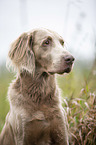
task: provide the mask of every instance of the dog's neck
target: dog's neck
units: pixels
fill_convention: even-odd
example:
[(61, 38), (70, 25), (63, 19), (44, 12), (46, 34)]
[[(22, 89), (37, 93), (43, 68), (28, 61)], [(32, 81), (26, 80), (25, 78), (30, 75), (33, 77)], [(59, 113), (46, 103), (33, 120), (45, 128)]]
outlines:
[(23, 71), (20, 75), (20, 82), (21, 90), (24, 96), (26, 96), (26, 95), (30, 97), (33, 97), (36, 101), (35, 96), (41, 99), (41, 98), (45, 98), (50, 95), (54, 96), (56, 88), (55, 77), (55, 75), (50, 75), (45, 72), (36, 72), (34, 76), (29, 73), (25, 71)]

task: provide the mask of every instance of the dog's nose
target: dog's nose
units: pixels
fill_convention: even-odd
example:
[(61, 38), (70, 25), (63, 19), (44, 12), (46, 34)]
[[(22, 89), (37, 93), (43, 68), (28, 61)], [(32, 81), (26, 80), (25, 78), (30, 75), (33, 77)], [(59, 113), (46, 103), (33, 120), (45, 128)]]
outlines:
[(71, 55), (68, 55), (64, 57), (64, 58), (67, 64), (68, 63), (74, 63), (72, 62), (76, 59)]

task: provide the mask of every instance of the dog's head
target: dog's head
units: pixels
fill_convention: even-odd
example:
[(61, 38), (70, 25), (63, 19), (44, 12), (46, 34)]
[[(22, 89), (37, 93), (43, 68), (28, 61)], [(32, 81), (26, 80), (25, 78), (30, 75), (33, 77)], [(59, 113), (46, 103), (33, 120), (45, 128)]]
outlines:
[(61, 36), (60, 36), (56, 33), (50, 30), (44, 29), (36, 29), (27, 33), (22, 34), (11, 46), (11, 48), (8, 55), (13, 65), (16, 68), (20, 71), (26, 70), (30, 72), (30, 73), (34, 73), (37, 70), (41, 72), (46, 72), (50, 74), (58, 73), (59, 74), (66, 73), (64, 72), (69, 73), (71, 70), (74, 59), (72, 55), (65, 49), (64, 48), (64, 41)]

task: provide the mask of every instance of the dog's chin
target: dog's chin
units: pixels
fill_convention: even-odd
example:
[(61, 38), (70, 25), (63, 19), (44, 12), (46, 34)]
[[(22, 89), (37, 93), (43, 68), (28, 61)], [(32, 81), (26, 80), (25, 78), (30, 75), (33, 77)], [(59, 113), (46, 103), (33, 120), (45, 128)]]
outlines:
[(66, 67), (66, 68), (54, 71), (49, 71), (48, 73), (52, 75), (55, 74), (61, 74), (61, 75), (65, 73), (70, 73), (71, 72), (71, 68), (73, 67)]

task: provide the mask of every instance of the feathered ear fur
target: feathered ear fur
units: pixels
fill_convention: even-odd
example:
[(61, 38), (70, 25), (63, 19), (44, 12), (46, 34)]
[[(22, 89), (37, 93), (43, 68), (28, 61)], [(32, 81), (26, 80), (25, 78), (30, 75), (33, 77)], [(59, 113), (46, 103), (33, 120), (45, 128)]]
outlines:
[[(18, 72), (25, 70), (31, 72), (29, 73), (34, 73), (35, 69), (35, 60), (33, 51), (32, 50), (33, 44), (32, 40), (33, 42), (32, 36), (33, 38), (32, 34), (28, 35), (27, 33), (23, 33), (16, 41), (12, 43), (11, 48), (9, 51), (8, 56), (11, 61), (11, 65), (10, 63), (9, 66), (13, 66), (15, 69), (16, 70), (20, 71)], [(7, 65), (8, 67), (8, 64)]]

